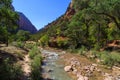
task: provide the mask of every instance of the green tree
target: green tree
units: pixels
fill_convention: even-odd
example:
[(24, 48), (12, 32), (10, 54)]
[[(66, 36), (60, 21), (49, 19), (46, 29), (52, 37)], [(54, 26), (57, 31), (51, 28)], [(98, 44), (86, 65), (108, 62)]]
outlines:
[(12, 0), (0, 0), (0, 28), (3, 30), (5, 31), (3, 31), (2, 30), (0, 36), (3, 36), (2, 33), (2, 32), (4, 32), (4, 37), (3, 37), (5, 41), (5, 42), (8, 46), (8, 41), (10, 37), (15, 31), (18, 25), (17, 26), (17, 22), (18, 18), (19, 18), (17, 13), (13, 10), (12, 11), (12, 7), (11, 3), (12, 5)]
[(16, 40), (19, 41), (25, 41), (29, 39), (30, 37), (30, 32), (29, 31), (19, 30), (16, 35)]
[(41, 37), (39, 41), (41, 45), (41, 46), (45, 47), (44, 46), (48, 45), (49, 39), (48, 35), (45, 35)]

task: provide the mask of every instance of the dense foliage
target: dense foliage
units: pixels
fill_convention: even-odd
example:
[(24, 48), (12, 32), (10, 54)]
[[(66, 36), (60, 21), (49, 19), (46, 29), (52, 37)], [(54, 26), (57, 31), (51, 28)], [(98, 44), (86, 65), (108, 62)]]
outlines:
[(15, 36), (14, 40), (17, 41), (27, 41), (30, 37), (30, 32), (29, 31), (19, 30), (18, 31)]
[[(54, 37), (55, 39), (59, 37), (61, 37), (69, 39), (66, 44), (68, 45), (68, 48), (79, 48), (83, 45), (87, 47), (89, 49), (94, 48), (98, 50), (99, 49), (102, 47), (104, 47), (109, 41), (114, 40), (119, 40), (120, 38), (120, 4), (120, 0), (73, 0), (71, 4), (72, 4), (72, 8), (75, 10), (75, 14), (70, 18), (66, 18), (65, 16), (67, 15), (64, 15), (60, 17), (55, 21), (54, 21), (46, 26), (45, 28), (41, 29), (39, 33), (38, 34), (40, 33), (40, 36), (38, 37), (44, 36), (42, 35), (46, 34), (50, 37), (48, 38), (52, 38)], [(57, 39), (56, 42), (57, 44)], [(64, 48), (63, 46), (62, 48)]]
[(29, 56), (31, 59), (31, 80), (41, 80), (41, 66), (42, 58), (41, 53), (37, 45), (32, 45), (31, 43), (32, 47), (32, 48), (29, 52)]
[(23, 73), (22, 69), (21, 71), (21, 66), (17, 64), (11, 64), (11, 60), (8, 58), (4, 60), (0, 65), (0, 75), (1, 73), (0, 78), (2, 80), (20, 80)]
[(16, 30), (17, 26), (17, 21), (19, 17), (17, 13), (12, 9), (12, 5), (10, 4), (12, 4), (12, 0), (0, 0), (0, 40), (1, 42), (5, 42), (7, 45), (10, 38), (10, 41), (12, 37)]

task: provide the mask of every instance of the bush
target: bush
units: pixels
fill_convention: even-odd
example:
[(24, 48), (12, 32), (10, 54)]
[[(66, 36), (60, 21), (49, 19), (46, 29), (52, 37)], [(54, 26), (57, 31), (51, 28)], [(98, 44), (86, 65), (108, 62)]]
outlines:
[(99, 51), (101, 47), (100, 44), (96, 43), (94, 46), (94, 50), (95, 50)]
[(24, 56), (24, 53), (20, 52), (21, 51), (16, 51), (15, 53), (16, 57), (17, 57), (22, 60), (23, 60)]
[(114, 65), (120, 66), (120, 54), (118, 53), (111, 53), (111, 57), (114, 62)]
[(105, 65), (112, 66), (114, 62), (113, 61), (110, 55), (111, 54), (106, 53), (105, 54), (101, 54), (102, 63)]
[(68, 39), (63, 37), (57, 37), (57, 44), (59, 48), (65, 48), (68, 44)]
[(38, 46), (33, 46), (33, 47), (29, 52), (29, 57), (32, 59), (37, 55), (41, 53), (40, 50), (36, 47)]
[(42, 59), (40, 55), (36, 55), (34, 58), (32, 63), (31, 64), (31, 76), (32, 80), (41, 80), (41, 75), (40, 77), (41, 74), (40, 69), (41, 65), (41, 61)]
[(87, 52), (87, 48), (85, 46), (81, 46), (81, 48), (79, 50), (79, 54), (85, 56), (86, 56)]
[(16, 41), (25, 41), (29, 39), (30, 37), (30, 32), (29, 31), (19, 30), (16, 34)]
[(107, 65), (111, 67), (115, 65), (119, 65), (120, 63), (120, 55), (117, 53), (103, 53), (105, 54), (101, 54), (101, 60), (103, 60), (102, 64), (103, 63), (105, 65)]
[(29, 56), (32, 60), (31, 65), (31, 80), (41, 80), (41, 78), (40, 74), (41, 74), (40, 70), (42, 58), (41, 53), (37, 46), (35, 44), (33, 47), (29, 52)]
[(27, 49), (32, 49), (34, 45), (35, 47), (35, 44), (26, 43), (24, 47)]
[(41, 37), (39, 41), (41, 46), (43, 47), (47, 45), (48, 45), (49, 39), (48, 35), (45, 35)]
[(22, 48), (24, 48), (25, 43), (20, 41), (18, 42), (17, 42), (16, 46)]
[(3, 61), (3, 62), (0, 66), (0, 80), (20, 80), (21, 77), (23, 73), (21, 69), (21, 66), (16, 64), (10, 64), (10, 61), (7, 57), (7, 59)]

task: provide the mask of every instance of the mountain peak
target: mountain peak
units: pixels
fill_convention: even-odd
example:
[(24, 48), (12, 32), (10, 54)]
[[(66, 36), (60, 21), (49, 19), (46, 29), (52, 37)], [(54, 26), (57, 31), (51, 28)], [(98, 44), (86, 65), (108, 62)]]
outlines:
[(19, 23), (19, 29), (26, 30), (24, 31), (29, 31), (31, 33), (36, 33), (37, 31), (37, 30), (33, 24), (31, 22), (22, 12), (18, 12), (19, 16), (19, 20), (18, 25)]

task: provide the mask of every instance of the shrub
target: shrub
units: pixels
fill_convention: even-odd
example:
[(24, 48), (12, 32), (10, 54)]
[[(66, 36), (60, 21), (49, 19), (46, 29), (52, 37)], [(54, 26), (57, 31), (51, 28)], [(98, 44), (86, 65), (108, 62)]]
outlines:
[(26, 43), (24, 47), (27, 49), (32, 49), (34, 45), (35, 47), (35, 44)]
[(45, 35), (41, 37), (39, 41), (41, 46), (43, 47), (47, 45), (48, 45), (49, 39), (48, 35)]
[(8, 57), (7, 59), (3, 61), (3, 62), (0, 66), (0, 80), (19, 80), (21, 77), (23, 73), (21, 69), (21, 66), (16, 64), (10, 64), (10, 61)]
[(79, 52), (80, 55), (86, 56), (87, 50), (88, 49), (84, 46), (81, 46), (81, 47), (78, 52)]
[(23, 60), (24, 56), (24, 53), (23, 53), (19, 51), (15, 51), (15, 53), (16, 57), (17, 57), (22, 60)]
[(68, 39), (63, 37), (57, 37), (56, 41), (57, 39), (57, 43), (58, 47), (63, 48), (65, 48), (68, 44)]
[(32, 60), (35, 56), (35, 55), (40, 54), (40, 50), (36, 47), (38, 46), (33, 46), (33, 48), (29, 51), (29, 55)]
[(32, 60), (31, 61), (31, 80), (41, 80), (41, 78), (40, 74), (41, 74), (40, 70), (42, 58), (41, 53), (37, 46), (35, 44), (33, 47), (29, 52), (29, 56)]
[(101, 54), (101, 59), (104, 61), (102, 63), (111, 67), (115, 65), (119, 65), (120, 61), (120, 55), (117, 53), (103, 53), (105, 54)]
[(99, 51), (101, 47), (100, 44), (96, 43), (94, 46), (94, 49), (98, 51)]
[(113, 60), (111, 58), (110, 54), (106, 53), (105, 54), (101, 54), (101, 58), (103, 62), (101, 62), (105, 65), (112, 66), (113, 64)]
[(118, 53), (111, 53), (111, 57), (114, 62), (114, 65), (116, 65), (120, 66), (120, 54)]
[(20, 41), (18, 42), (17, 42), (16, 46), (22, 48), (24, 48), (24, 44), (26, 43)]
[(40, 77), (41, 73), (40, 71), (41, 61), (42, 59), (40, 55), (36, 55), (33, 60), (31, 64), (31, 76), (32, 80), (41, 80), (41, 75)]

